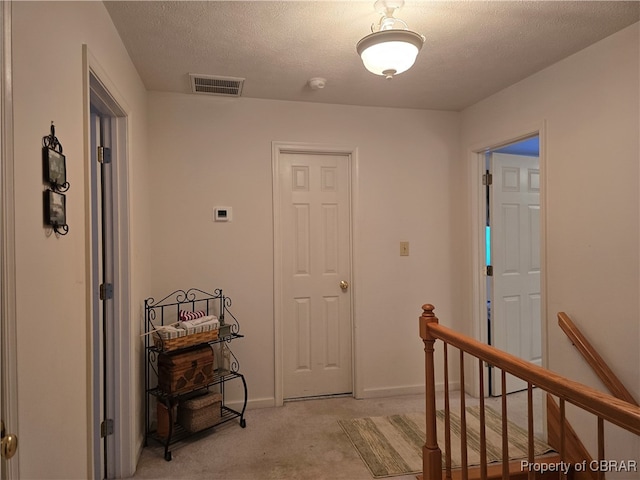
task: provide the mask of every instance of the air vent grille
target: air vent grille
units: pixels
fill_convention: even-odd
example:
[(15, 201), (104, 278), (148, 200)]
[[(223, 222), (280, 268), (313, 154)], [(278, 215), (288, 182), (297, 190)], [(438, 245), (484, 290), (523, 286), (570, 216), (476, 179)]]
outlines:
[(203, 94), (229, 96), (233, 96), (237, 97), (241, 95), (244, 81), (246, 79), (242, 78), (215, 76), (211, 76), (190, 74), (192, 93)]

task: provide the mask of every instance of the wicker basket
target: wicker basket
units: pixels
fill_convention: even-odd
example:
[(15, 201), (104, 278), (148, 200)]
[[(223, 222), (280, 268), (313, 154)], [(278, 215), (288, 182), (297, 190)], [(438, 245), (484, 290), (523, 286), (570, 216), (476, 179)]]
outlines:
[(209, 393), (204, 395), (180, 402), (178, 409), (178, 423), (189, 432), (196, 432), (213, 426), (220, 420), (221, 416), (222, 395), (219, 393)]
[(155, 347), (159, 350), (165, 352), (176, 350), (199, 344), (210, 342), (218, 339), (218, 329), (217, 329), (195, 333), (187, 333), (182, 336), (171, 338), (163, 334), (165, 332), (154, 332), (153, 337)]

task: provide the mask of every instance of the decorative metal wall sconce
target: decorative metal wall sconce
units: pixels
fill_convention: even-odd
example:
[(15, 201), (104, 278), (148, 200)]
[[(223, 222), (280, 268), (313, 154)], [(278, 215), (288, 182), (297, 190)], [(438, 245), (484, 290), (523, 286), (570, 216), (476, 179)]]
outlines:
[(69, 190), (70, 185), (66, 177), (66, 158), (63, 154), (63, 147), (55, 135), (55, 127), (52, 121), (49, 135), (43, 137), (43, 145), (42, 149), (43, 155), (43, 180), (47, 184), (47, 188), (44, 192), (43, 204), (44, 206), (44, 224), (52, 227), (57, 234), (62, 235), (66, 235), (69, 230), (66, 220), (66, 196), (62, 193)]

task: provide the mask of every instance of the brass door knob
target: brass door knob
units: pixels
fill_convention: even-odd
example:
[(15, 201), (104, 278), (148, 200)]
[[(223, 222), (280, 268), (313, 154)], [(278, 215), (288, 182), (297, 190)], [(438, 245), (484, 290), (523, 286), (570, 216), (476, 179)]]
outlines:
[(15, 454), (17, 450), (18, 446), (18, 439), (16, 435), (10, 434), (5, 434), (4, 424), (2, 421), (1, 430), (0, 455), (7, 460), (12, 458)]
[(348, 282), (343, 280), (343, 281), (340, 282), (340, 288), (344, 291), (345, 291), (349, 288), (349, 284)]

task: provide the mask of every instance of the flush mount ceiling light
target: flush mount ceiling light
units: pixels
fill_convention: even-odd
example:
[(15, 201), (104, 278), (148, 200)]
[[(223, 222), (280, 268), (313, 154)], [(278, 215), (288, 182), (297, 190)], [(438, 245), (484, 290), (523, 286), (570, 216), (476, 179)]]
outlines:
[(372, 33), (366, 36), (359, 41), (356, 47), (358, 53), (361, 57), (365, 67), (372, 73), (383, 76), (388, 79), (411, 68), (425, 40), (424, 36), (409, 30), (405, 22), (394, 17), (394, 13), (404, 5), (404, 0), (377, 0), (373, 6), (382, 16), (378, 24), (373, 24), (371, 28)]

